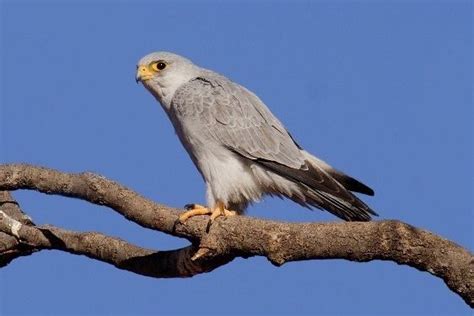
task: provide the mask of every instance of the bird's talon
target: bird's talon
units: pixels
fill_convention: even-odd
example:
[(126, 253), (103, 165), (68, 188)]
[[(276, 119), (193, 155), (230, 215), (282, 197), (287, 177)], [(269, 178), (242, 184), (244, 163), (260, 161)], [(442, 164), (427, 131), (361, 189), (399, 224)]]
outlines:
[(218, 209), (214, 210), (211, 214), (210, 219), (211, 224), (217, 217), (225, 215), (224, 214), (224, 210)]
[(203, 209), (207, 209), (206, 207), (199, 204), (192, 203), (184, 205), (184, 209), (188, 210)]
[(183, 223), (191, 217), (202, 215), (210, 215), (210, 218), (207, 224), (206, 228), (206, 232), (208, 232), (211, 226), (215, 219), (221, 216), (227, 217), (228, 216), (232, 216), (238, 213), (234, 211), (227, 210), (222, 202), (219, 202), (216, 207), (212, 209), (212, 210), (208, 208), (198, 204), (187, 204), (183, 207), (186, 209), (186, 212), (182, 213), (179, 217), (175, 224), (176, 226), (179, 223)]
[(238, 215), (237, 214), (237, 212), (236, 211), (232, 211), (230, 210), (224, 209), (224, 213), (225, 217), (232, 216)]
[(176, 219), (173, 225), (173, 232), (175, 230), (177, 225), (182, 223), (179, 218), (178, 216), (178, 219)]
[(211, 214), (210, 210), (207, 208), (198, 204), (188, 204), (184, 207), (188, 210), (179, 216), (178, 220), (180, 223), (184, 223), (185, 221), (191, 217), (197, 216), (200, 215), (207, 215)]
[(213, 221), (210, 219), (209, 219), (207, 224), (206, 227), (206, 233), (209, 233), (211, 225), (212, 225)]
[(212, 212), (206, 228), (206, 232), (209, 232), (209, 230), (212, 224), (217, 218), (222, 216), (225, 218), (229, 216), (232, 216), (237, 215), (237, 212), (235, 211), (228, 210), (224, 208), (217, 208)]

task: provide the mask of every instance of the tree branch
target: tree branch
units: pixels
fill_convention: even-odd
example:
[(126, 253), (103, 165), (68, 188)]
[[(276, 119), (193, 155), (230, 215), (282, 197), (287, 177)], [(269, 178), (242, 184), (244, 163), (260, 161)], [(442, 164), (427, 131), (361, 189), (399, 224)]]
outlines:
[[(24, 225), (0, 211), (0, 231), (8, 234), (15, 235), (23, 246), (34, 248), (36, 251), (48, 249), (60, 250), (74, 254), (81, 255), (111, 264), (118, 268), (147, 276), (158, 278), (189, 277), (201, 273), (211, 271), (218, 266), (229, 261), (221, 262), (214, 261), (202, 265), (190, 259), (197, 251), (197, 247), (192, 245), (184, 248), (168, 251), (158, 251), (141, 248), (120, 239), (93, 232), (80, 233), (66, 230), (51, 226), (40, 227), (36, 226)], [(12, 225), (17, 227), (16, 231), (11, 230)]]
[[(0, 165), (0, 190), (12, 190), (25, 189), (83, 199), (92, 203), (108, 206), (128, 219), (146, 227), (191, 240), (192, 246), (168, 252), (158, 252), (137, 247), (118, 239), (95, 233), (75, 233), (56, 228), (35, 227), (30, 224), (23, 225), (17, 232), (22, 242), (18, 244), (31, 250), (48, 249), (57, 249), (88, 256), (114, 265), (119, 268), (154, 277), (183, 277), (209, 271), (238, 257), (265, 256), (275, 265), (281, 265), (289, 261), (316, 259), (343, 259), (354, 261), (389, 260), (428, 272), (443, 279), (450, 289), (461, 296), (469, 306), (474, 307), (474, 255), (456, 244), (426, 231), (398, 221), (317, 223), (292, 224), (261, 220), (244, 216), (219, 219), (212, 225), (210, 231), (206, 233), (207, 217), (201, 216), (188, 220), (185, 225), (175, 223), (179, 214), (178, 210), (157, 204), (118, 184), (103, 177), (89, 173), (74, 174), (62, 173), (54, 170), (25, 165)], [(14, 236), (5, 215), (0, 230)]]
[[(38, 250), (32, 247), (21, 244), (15, 236), (11, 233), (7, 233), (0, 229), (0, 267), (6, 266), (8, 264), (13, 260), (21, 256), (27, 256)], [(16, 221), (22, 224), (30, 225), (34, 225), (30, 218), (23, 213), (19, 207), (18, 203), (13, 198), (9, 192), (0, 191), (0, 211), (7, 216)], [(0, 226), (5, 225), (2, 220), (0, 220)], [(7, 226), (8, 232), (12, 228)]]

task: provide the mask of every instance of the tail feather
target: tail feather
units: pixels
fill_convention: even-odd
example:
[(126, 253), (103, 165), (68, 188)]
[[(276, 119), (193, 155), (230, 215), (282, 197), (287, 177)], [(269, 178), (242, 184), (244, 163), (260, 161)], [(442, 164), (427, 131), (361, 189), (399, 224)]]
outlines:
[(347, 190), (364, 194), (371, 196), (374, 196), (374, 190), (357, 180), (335, 169), (330, 169), (332, 170), (326, 170), (329, 174), (345, 187)]
[(279, 175), (292, 182), (301, 186), (304, 196), (304, 200), (290, 196), (281, 191), (280, 194), (284, 195), (298, 203), (324, 209), (345, 220), (350, 221), (369, 221), (372, 215), (378, 215), (373, 211), (367, 205), (347, 190), (336, 180), (332, 177), (322, 168), (309, 162), (300, 169), (296, 169), (271, 161), (259, 159), (255, 162), (257, 162), (266, 169)]
[(342, 219), (349, 221), (371, 221), (371, 215), (377, 216), (377, 214), (368, 206), (349, 191), (361, 192), (370, 195), (374, 194), (373, 190), (356, 180), (334, 169), (322, 161), (311, 155), (303, 150), (300, 150), (305, 157), (305, 163), (298, 169), (274, 161), (258, 158), (252, 159), (242, 155), (236, 151), (234, 152), (243, 158), (257, 164), (265, 170), (284, 178), (299, 187), (298, 192), (290, 192), (287, 188), (283, 188), (276, 186), (269, 186), (270, 190), (266, 193), (279, 196), (285, 196), (297, 203), (309, 208), (313, 207), (326, 210)]
[(347, 190), (364, 194), (371, 196), (374, 196), (374, 190), (357, 180), (332, 167), (322, 160), (314, 156), (303, 150), (301, 151), (307, 160), (311, 163), (321, 168), (325, 171), (343, 186), (347, 189)]
[[(332, 213), (338, 217), (347, 221), (371, 221), (371, 215), (378, 216), (378, 214), (376, 213), (365, 204), (365, 208), (355, 207), (336, 197), (324, 192), (313, 191), (311, 194), (307, 194), (308, 199), (307, 202), (313, 206), (317, 206), (317, 207), (325, 209)], [(314, 200), (313, 195), (317, 195), (318, 199)], [(318, 203), (319, 206), (314, 204), (312, 203)]]

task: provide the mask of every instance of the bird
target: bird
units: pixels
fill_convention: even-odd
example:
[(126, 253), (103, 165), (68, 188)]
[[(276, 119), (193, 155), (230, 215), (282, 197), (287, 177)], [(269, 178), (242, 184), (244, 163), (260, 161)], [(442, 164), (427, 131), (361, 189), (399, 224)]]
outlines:
[(138, 61), (135, 81), (142, 84), (156, 99), (162, 106), (173, 126), (178, 137), (203, 179), (206, 187), (207, 206), (196, 204), (187, 204), (185, 212), (180, 215), (178, 221), (183, 223), (193, 216), (210, 215), (210, 224), (217, 218), (244, 214), (248, 206), (266, 196), (275, 196), (289, 199), (307, 208), (325, 210), (346, 221), (368, 221), (379, 215), (352, 192), (357, 192), (371, 196), (375, 193), (370, 187), (338, 170), (311, 154), (300, 146), (278, 118), (270, 110), (259, 97), (243, 86), (216, 72), (198, 66), (188, 59), (177, 54), (163, 51), (149, 53)]

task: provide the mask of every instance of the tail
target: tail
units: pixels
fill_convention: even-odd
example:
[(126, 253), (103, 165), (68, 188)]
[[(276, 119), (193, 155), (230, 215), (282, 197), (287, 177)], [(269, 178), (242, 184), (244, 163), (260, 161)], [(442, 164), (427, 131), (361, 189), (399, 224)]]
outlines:
[(319, 167), (325, 171), (331, 176), (345, 188), (350, 191), (356, 192), (364, 194), (371, 196), (374, 196), (374, 191), (369, 187), (355, 179), (347, 175), (342, 172), (335, 169), (322, 160), (314, 156), (303, 150), (301, 151), (305, 157), (311, 164)]
[(347, 221), (370, 221), (372, 215), (378, 216), (372, 209), (349, 191), (355, 191), (371, 195), (375, 194), (373, 190), (358, 181), (335, 170), (322, 161), (302, 150), (302, 152), (306, 159), (306, 163), (301, 169), (295, 169), (272, 161), (262, 160), (257, 160), (260, 165), (294, 183), (298, 184), (304, 197), (287, 195), (283, 192), (280, 193), (302, 205), (327, 210), (338, 217)]

